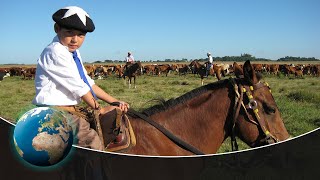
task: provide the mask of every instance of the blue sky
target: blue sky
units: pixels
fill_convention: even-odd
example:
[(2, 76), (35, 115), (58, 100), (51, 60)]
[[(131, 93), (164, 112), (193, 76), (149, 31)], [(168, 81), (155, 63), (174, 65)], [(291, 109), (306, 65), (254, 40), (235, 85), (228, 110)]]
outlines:
[(320, 59), (320, 0), (314, 0), (209, 0), (90, 0), (5, 0), (1, 0), (0, 7), (1, 26), (0, 31), (1, 36), (0, 49), (0, 64), (14, 63), (35, 64), (44, 47), (51, 42), (54, 36), (52, 14), (59, 9), (66, 6), (75, 5), (83, 8), (88, 13), (95, 23), (96, 29), (93, 33), (88, 33), (85, 41), (80, 50), (84, 61), (91, 62), (98, 60), (113, 59), (124, 60), (127, 51), (132, 51), (137, 60), (152, 60), (205, 58), (208, 51), (215, 56), (238, 56), (242, 53), (249, 53), (256, 57), (274, 59), (287, 56), (306, 57), (314, 57)]

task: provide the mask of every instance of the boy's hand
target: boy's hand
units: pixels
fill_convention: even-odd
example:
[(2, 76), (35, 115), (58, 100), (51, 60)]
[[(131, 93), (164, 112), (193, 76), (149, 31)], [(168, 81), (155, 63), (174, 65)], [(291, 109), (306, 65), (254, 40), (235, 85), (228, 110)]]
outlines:
[(119, 107), (122, 111), (126, 113), (127, 112), (129, 108), (129, 104), (125, 102), (121, 101), (120, 100), (119, 104), (120, 102)]
[(118, 106), (120, 110), (126, 113), (130, 107), (129, 108), (129, 104), (123, 101), (119, 101), (117, 102), (109, 103), (113, 106)]

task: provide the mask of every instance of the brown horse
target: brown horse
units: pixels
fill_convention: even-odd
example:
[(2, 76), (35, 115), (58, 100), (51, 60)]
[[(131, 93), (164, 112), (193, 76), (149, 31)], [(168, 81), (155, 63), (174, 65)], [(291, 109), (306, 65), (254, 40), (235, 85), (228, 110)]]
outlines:
[(136, 87), (136, 77), (138, 74), (142, 74), (142, 66), (141, 62), (137, 61), (139, 62), (134, 63), (129, 65), (130, 64), (126, 64), (126, 67), (123, 74), (123, 76), (124, 80), (127, 75), (128, 79), (129, 88), (131, 88), (132, 80), (133, 77), (134, 87), (135, 89)]
[[(167, 130), (184, 142), (190, 145), (204, 154), (212, 154), (216, 152), (227, 137), (231, 136), (233, 141), (234, 146), (236, 146), (235, 135), (251, 147), (255, 147), (281, 141), (290, 137), (285, 127), (274, 99), (268, 86), (259, 81), (251, 64), (248, 60), (243, 66), (244, 78), (228, 79), (215, 82), (195, 89), (178, 98), (167, 101), (144, 110), (142, 114)], [(143, 120), (137, 113), (133, 113), (129, 110), (128, 115), (135, 133), (137, 141), (136, 146), (132, 147), (125, 152), (131, 154), (168, 156), (187, 155), (195, 154), (190, 149), (183, 147), (168, 135), (159, 131), (159, 129)]]

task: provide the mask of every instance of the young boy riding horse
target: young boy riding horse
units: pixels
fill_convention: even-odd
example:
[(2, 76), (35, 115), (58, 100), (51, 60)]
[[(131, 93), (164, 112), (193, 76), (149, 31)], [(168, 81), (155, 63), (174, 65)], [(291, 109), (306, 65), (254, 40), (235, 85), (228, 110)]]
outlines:
[[(105, 150), (104, 144), (98, 134), (94, 129), (90, 128), (90, 124), (87, 120), (91, 117), (98, 117), (107, 116), (116, 110), (122, 112), (127, 112), (130, 105), (111, 96), (98, 86), (88, 75), (83, 65), (81, 56), (79, 50), (85, 39), (87, 32), (93, 32), (95, 28), (94, 24), (89, 15), (81, 8), (75, 6), (71, 6), (60, 9), (54, 13), (52, 17), (55, 22), (54, 29), (57, 34), (49, 45), (44, 49), (39, 58), (36, 71), (35, 82), (36, 95), (33, 100), (33, 104), (40, 106), (53, 106), (71, 113), (73, 118), (69, 122), (76, 132), (76, 137), (78, 140), (78, 145), (99, 150)], [(93, 110), (84, 114), (79, 110), (78, 105), (83, 101)], [(119, 102), (119, 107), (112, 106), (100, 107), (98, 99), (108, 103)], [(117, 138), (108, 145), (120, 143), (121, 139)]]

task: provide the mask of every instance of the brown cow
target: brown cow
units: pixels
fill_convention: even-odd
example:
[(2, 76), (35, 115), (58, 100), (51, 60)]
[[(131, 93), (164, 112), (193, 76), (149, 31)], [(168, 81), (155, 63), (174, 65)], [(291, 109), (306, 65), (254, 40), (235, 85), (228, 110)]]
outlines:
[(25, 80), (29, 79), (27, 80), (31, 80), (35, 78), (36, 68), (32, 67), (31, 68), (27, 68), (22, 70), (23, 79)]
[(92, 78), (94, 77), (95, 67), (93, 64), (91, 65), (84, 65), (84, 66), (86, 70), (88, 75)]
[(295, 77), (302, 77), (303, 75), (303, 65), (298, 65), (296, 66), (295, 67), (295, 73), (294, 71)]
[(146, 65), (142, 68), (145, 70), (143, 70), (145, 74), (150, 75), (150, 74), (155, 75), (156, 73), (156, 69), (157, 65), (155, 64), (151, 64), (153, 65)]
[(311, 75), (311, 66), (312, 65), (308, 64), (304, 66), (303, 71), (303, 75)]
[(320, 75), (320, 65), (315, 65), (311, 66), (311, 73), (314, 77), (315, 76), (319, 77)]
[(269, 73), (274, 75), (278, 75), (279, 69), (279, 64), (273, 64), (269, 65), (269, 69), (268, 67), (269, 70), (268, 71)]
[(262, 65), (264, 64), (252, 64), (253, 67), (256, 72), (261, 72), (265, 70), (264, 66)]
[(117, 65), (115, 66), (114, 67), (114, 71), (116, 75), (120, 78), (123, 76), (124, 70), (123, 66), (121, 65)]
[(237, 78), (243, 78), (243, 70), (242, 65), (237, 64), (239, 63), (234, 62), (233, 64), (233, 68), (234, 74), (235, 74)]
[(97, 67), (96, 67), (94, 71), (94, 77), (97, 77), (98, 79), (102, 79), (107, 76), (107, 68), (101, 65)]
[(22, 70), (24, 70), (20, 67), (11, 67), (9, 70), (10, 75), (13, 76), (21, 76), (22, 74)]
[(171, 70), (174, 71), (178, 72), (178, 65), (176, 64), (172, 64), (171, 66)]
[(162, 64), (164, 65), (160, 65), (156, 66), (155, 70), (159, 77), (161, 73), (165, 73), (165, 74), (167, 78), (168, 73), (172, 70), (171, 66), (168, 64)]
[(178, 66), (178, 72), (180, 77), (182, 75), (180, 74), (186, 75), (188, 72), (189, 71), (191, 70), (189, 66), (186, 64), (182, 64)]
[(280, 70), (287, 76), (289, 76), (291, 74), (295, 74), (296, 69), (294, 68), (296, 67), (286, 64), (282, 65), (280, 65), (281, 69)]

